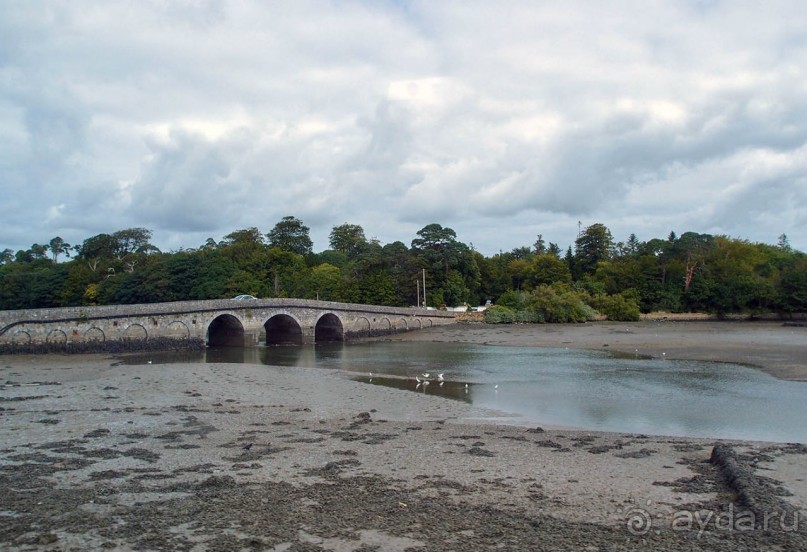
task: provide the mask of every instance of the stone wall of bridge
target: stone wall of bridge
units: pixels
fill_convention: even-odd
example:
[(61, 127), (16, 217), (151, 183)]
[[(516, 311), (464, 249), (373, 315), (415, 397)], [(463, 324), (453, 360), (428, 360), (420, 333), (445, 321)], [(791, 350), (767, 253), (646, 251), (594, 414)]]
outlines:
[(208, 345), (253, 347), (262, 344), (309, 344), (326, 341), (340, 341), (420, 329), (455, 322), (453, 313), (415, 308), (401, 308), (292, 299), (270, 299), (239, 301), (229, 299), (133, 305), (117, 305), (8, 311), (0, 311), (0, 352), (95, 351), (112, 351), (201, 347)]

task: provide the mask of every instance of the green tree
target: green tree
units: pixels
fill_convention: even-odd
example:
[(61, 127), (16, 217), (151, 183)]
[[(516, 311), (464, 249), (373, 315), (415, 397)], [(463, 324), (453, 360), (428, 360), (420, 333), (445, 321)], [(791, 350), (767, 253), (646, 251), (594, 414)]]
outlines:
[(102, 233), (84, 240), (82, 244), (77, 251), (78, 257), (85, 262), (93, 271), (97, 270), (99, 264), (115, 259), (116, 241), (111, 234)]
[(380, 305), (388, 305), (393, 306), (400, 303), (396, 293), (392, 278), (386, 271), (381, 270), (377, 270), (366, 275), (362, 280), (360, 286), (360, 302), (365, 304)]
[(70, 256), (69, 252), (70, 252), (72, 246), (64, 241), (62, 238), (57, 236), (51, 239), (49, 243), (49, 248), (54, 263), (58, 262), (58, 257), (63, 254), (69, 257)]
[(340, 225), (333, 227), (329, 237), (329, 241), (331, 248), (344, 254), (351, 258), (356, 257), (360, 250), (360, 245), (367, 242), (363, 228), (359, 225), (344, 223)]
[(341, 271), (335, 266), (324, 263), (317, 266), (313, 267), (310, 273), (307, 284), (306, 298), (327, 301), (341, 301)]
[(275, 247), (271, 247), (267, 252), (267, 269), (266, 278), (269, 283), (269, 296), (276, 297), (295, 297), (306, 291), (303, 284), (308, 274), (308, 269), (303, 258), (298, 254)]
[(475, 294), (479, 287), (479, 269), (475, 262), (470, 248), (457, 240), (455, 231), (450, 228), (445, 228), (438, 224), (433, 223), (416, 232), (419, 237), (412, 241), (412, 251), (427, 270), (430, 278), (426, 292), (430, 304), (441, 304), (446, 301), (453, 301), (448, 306), (457, 306), (453, 303), (458, 295), (455, 283), (450, 284), (450, 293), (446, 295), (446, 287), (451, 270), (456, 270), (462, 278), (469, 297)]
[(117, 231), (112, 234), (114, 256), (120, 260), (129, 255), (136, 253), (150, 253), (157, 249), (149, 243), (152, 236), (152, 231), (145, 228), (137, 228), (131, 228)]
[(575, 246), (574, 267), (578, 278), (584, 274), (592, 274), (596, 269), (597, 263), (603, 260), (609, 260), (613, 245), (613, 238), (609, 229), (602, 224), (596, 223), (586, 228), (575, 242)]
[(240, 269), (259, 273), (264, 270), (268, 260), (268, 248), (265, 243), (264, 237), (258, 229), (254, 227), (238, 230), (226, 235), (216, 249), (216, 253), (233, 260)]
[(282, 250), (292, 252), (302, 256), (306, 256), (312, 252), (313, 243), (309, 236), (309, 227), (305, 226), (300, 220), (292, 216), (284, 216), (267, 235), (270, 247), (276, 247)]
[(488, 258), (474, 251), (474, 258), (479, 270), (480, 275), (479, 304), (482, 304), (488, 300), (495, 301), (512, 286), (511, 278), (507, 271), (507, 261), (509, 258), (509, 254), (498, 254)]
[(516, 258), (507, 263), (507, 271), (511, 278), (513, 288), (521, 291), (523, 282), (527, 281), (531, 273), (532, 267), (531, 263), (527, 259), (521, 258)]
[(549, 253), (536, 255), (532, 261), (530, 268), (530, 282), (533, 287), (539, 285), (547, 284), (548, 285), (556, 282), (571, 283), (572, 277), (567, 263), (561, 260), (556, 256)]
[(419, 286), (420, 276), (420, 266), (417, 260), (406, 245), (398, 240), (382, 247), (383, 271), (388, 277), (394, 291), (395, 299), (390, 305), (395, 306), (403, 306), (416, 305)]
[(257, 274), (251, 271), (239, 269), (234, 272), (227, 280), (225, 287), (225, 292), (227, 297), (231, 297), (242, 294), (247, 294), (259, 297), (265, 296), (262, 290), (264, 287), (264, 280)]
[(783, 312), (789, 314), (800, 312), (807, 312), (807, 256), (799, 253), (787, 260), (785, 265), (782, 270), (777, 287), (779, 309)]
[(544, 255), (547, 251), (546, 244), (542, 234), (538, 234), (536, 240), (533, 245), (534, 250), (535, 254), (540, 255)]

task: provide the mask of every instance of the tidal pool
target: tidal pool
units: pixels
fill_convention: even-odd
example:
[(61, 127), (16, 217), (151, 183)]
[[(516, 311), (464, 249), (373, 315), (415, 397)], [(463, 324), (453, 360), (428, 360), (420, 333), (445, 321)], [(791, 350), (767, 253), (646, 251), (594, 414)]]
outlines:
[[(751, 367), (725, 363), (650, 359), (635, 355), (615, 355), (602, 351), (491, 346), (472, 344), (374, 341), (361, 343), (320, 345), (313, 347), (276, 347), (245, 349), (210, 349), (185, 361), (242, 362), (281, 366), (311, 367), (338, 370), (359, 381), (464, 401), (508, 414), (507, 422), (608, 431), (699, 437), (807, 443), (807, 382), (783, 381)], [(419, 384), (415, 378), (423, 379), (428, 373), (429, 385)], [(169, 360), (152, 355), (156, 362)], [(443, 382), (436, 378), (443, 373)]]

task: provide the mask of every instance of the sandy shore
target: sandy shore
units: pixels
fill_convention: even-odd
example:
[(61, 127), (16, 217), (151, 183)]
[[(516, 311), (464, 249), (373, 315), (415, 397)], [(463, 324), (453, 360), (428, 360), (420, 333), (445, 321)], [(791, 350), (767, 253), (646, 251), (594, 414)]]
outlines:
[[(538, 550), (714, 550), (807, 550), (807, 446), (794, 444), (731, 442), (720, 463), (710, 462), (716, 441), (624, 434), (563, 431), (496, 425), (495, 416), (464, 403), (352, 381), (335, 371), (231, 364), (124, 365), (104, 356), (14, 357), (0, 357), (0, 549), (21, 550)], [(677, 326), (681, 345), (662, 329), (660, 341), (645, 325), (600, 325), (532, 328), (532, 335), (521, 328), (461, 327), (409, 333), (401, 338), (549, 345), (556, 336), (569, 345), (655, 350), (683, 356), (686, 338), (707, 333)], [(738, 355), (746, 342), (764, 342), (763, 337), (727, 338), (726, 356)], [(804, 379), (804, 365), (793, 362), (784, 375)], [(764, 354), (746, 360), (774, 372)], [(715, 339), (696, 338), (702, 354)], [(805, 346), (771, 329), (773, 338)]]

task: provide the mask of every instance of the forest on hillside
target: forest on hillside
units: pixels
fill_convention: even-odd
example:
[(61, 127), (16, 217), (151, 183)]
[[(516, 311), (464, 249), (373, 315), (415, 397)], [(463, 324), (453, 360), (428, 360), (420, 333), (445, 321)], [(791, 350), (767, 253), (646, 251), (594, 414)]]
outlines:
[(362, 226), (346, 223), (332, 227), (328, 250), (314, 253), (308, 227), (300, 220), (287, 215), (266, 234), (253, 227), (234, 231), (219, 241), (210, 238), (198, 248), (163, 253), (151, 244), (152, 232), (144, 228), (131, 228), (90, 237), (73, 246), (58, 237), (16, 252), (6, 249), (0, 253), (0, 310), (92, 305), (125, 304), (227, 298), (243, 293), (263, 298), (287, 297), (394, 306), (423, 305), (422, 284), (425, 276), (425, 305), (439, 307), (485, 304), (488, 300), (497, 306), (489, 312), (489, 321), (579, 321), (600, 313), (617, 320), (638, 319), (640, 312), (779, 313), (783, 315), (807, 311), (807, 255), (791, 248), (784, 234), (775, 245), (691, 232), (641, 242), (632, 234), (623, 242), (616, 242), (607, 226), (598, 223), (581, 230), (574, 244), (564, 251), (538, 234), (535, 243), (486, 257), (459, 240), (454, 230), (433, 222), (420, 230), (408, 245), (400, 241), (386, 244), (367, 238)]

